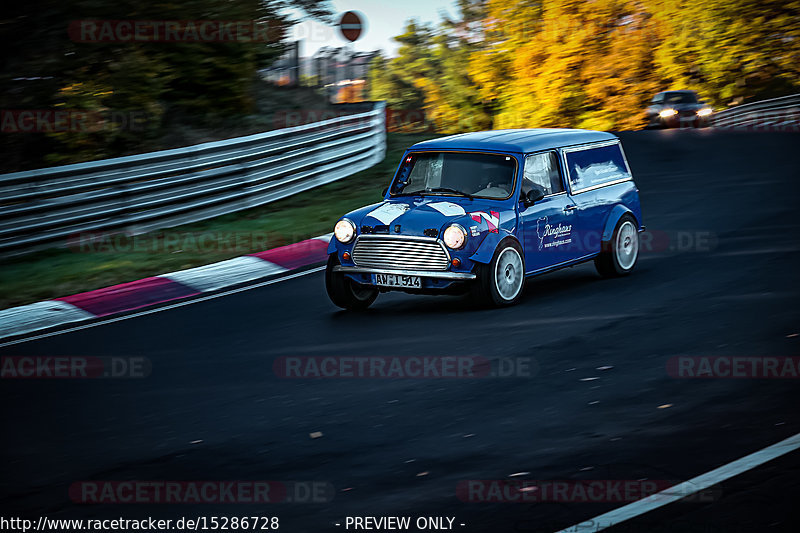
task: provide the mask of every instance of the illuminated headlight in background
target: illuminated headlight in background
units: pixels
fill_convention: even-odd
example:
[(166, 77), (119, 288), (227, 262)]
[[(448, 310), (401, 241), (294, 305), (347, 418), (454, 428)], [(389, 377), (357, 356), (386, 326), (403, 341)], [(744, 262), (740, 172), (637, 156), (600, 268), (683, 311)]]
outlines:
[(452, 224), (445, 229), (443, 236), (444, 243), (450, 248), (456, 250), (461, 248), (465, 245), (467, 237), (466, 230), (461, 226), (457, 224)]
[(701, 109), (697, 111), (697, 115), (701, 117), (705, 117), (711, 115), (712, 113), (712, 109), (710, 108), (701, 108)]
[(346, 243), (351, 242), (355, 235), (355, 227), (354, 223), (347, 219), (342, 219), (336, 223), (334, 230), (335, 237), (342, 243)]
[(660, 110), (659, 116), (662, 118), (668, 118), (673, 116), (677, 114), (677, 111), (674, 109), (665, 109), (661, 111)]

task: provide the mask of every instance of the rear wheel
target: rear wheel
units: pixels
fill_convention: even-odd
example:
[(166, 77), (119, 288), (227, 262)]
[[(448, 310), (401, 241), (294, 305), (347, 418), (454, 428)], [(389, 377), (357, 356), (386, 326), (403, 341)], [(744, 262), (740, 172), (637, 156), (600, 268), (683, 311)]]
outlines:
[(326, 268), (325, 279), (326, 289), (329, 297), (336, 306), (349, 310), (362, 310), (367, 308), (374, 302), (378, 295), (378, 289), (373, 287), (363, 286), (353, 281), (342, 273), (334, 272), (333, 267), (340, 264), (336, 253), (332, 253), (329, 257), (328, 263)]
[(632, 271), (638, 259), (639, 249), (639, 236), (635, 221), (630, 215), (625, 215), (620, 219), (610, 240), (603, 243), (603, 251), (595, 260), (596, 269), (603, 277), (613, 277), (627, 275)]
[(515, 240), (505, 239), (496, 249), (491, 262), (486, 265), (480, 265), (478, 271), (478, 278), (473, 289), (474, 296), (480, 303), (495, 306), (505, 306), (512, 305), (518, 302), (522, 295), (525, 278), (525, 270), (521, 246)]

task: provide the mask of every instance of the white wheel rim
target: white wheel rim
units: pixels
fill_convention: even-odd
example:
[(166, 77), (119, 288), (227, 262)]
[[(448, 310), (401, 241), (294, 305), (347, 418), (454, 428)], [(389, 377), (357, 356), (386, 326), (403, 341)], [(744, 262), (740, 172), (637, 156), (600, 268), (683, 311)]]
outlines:
[(517, 250), (512, 247), (508, 247), (503, 250), (498, 257), (495, 273), (495, 282), (496, 288), (500, 296), (506, 301), (512, 300), (517, 296), (521, 289), (524, 276), (522, 260)]
[(620, 227), (618, 232), (615, 246), (616, 256), (620, 267), (624, 270), (628, 270), (633, 267), (638, 255), (638, 244), (639, 246), (638, 234), (632, 222), (626, 220)]

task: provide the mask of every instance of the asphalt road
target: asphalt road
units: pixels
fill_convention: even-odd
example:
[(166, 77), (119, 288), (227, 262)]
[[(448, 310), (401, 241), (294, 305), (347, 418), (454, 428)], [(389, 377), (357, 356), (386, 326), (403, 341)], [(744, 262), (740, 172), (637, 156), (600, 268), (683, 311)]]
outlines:
[[(591, 263), (530, 280), (521, 306), (500, 310), (477, 310), (464, 298), (383, 294), (366, 314), (339, 312), (326, 298), (321, 271), (221, 298), (0, 349), (0, 355), (147, 357), (153, 372), (144, 379), (58, 380), (0, 380), (2, 464), (0, 506), (2, 516), (95, 517), (278, 516), (284, 532), (343, 531), (345, 516), (454, 516), (457, 531), (555, 531), (623, 505), (615, 502), (489, 503), (463, 502), (455, 491), (463, 480), (503, 480), (516, 473), (537, 480), (686, 480), (800, 432), (800, 379), (675, 379), (666, 371), (669, 358), (681, 356), (800, 356), (800, 311), (798, 307), (800, 171), (797, 163), (800, 134), (732, 133), (705, 131), (639, 131), (621, 135), (641, 196), (645, 223), (656, 237), (629, 278), (600, 280)], [(717, 486), (708, 499), (675, 503), (618, 527), (618, 531), (796, 531), (799, 451)], [(323, 482), (335, 495), (325, 503), (226, 504), (74, 504), (67, 491), (76, 480), (303, 480)], [(481, 356), (494, 361), (531, 361), (529, 375), (475, 379), (281, 379), (272, 369), (279, 356)]]

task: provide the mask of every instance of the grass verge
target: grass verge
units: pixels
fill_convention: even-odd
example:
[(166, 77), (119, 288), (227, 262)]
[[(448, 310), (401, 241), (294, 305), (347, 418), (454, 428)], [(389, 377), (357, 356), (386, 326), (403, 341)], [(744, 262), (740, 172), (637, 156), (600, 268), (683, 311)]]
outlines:
[(18, 258), (5, 260), (0, 265), (0, 309), (77, 293), (151, 276), (194, 267), (268, 249), (330, 232), (336, 219), (347, 212), (367, 204), (380, 201), (380, 191), (387, 186), (403, 152), (409, 145), (437, 136), (432, 134), (388, 134), (386, 159), (373, 167), (336, 182), (258, 207), (133, 238), (109, 238), (93, 242), (79, 241), (69, 248), (48, 250)]

